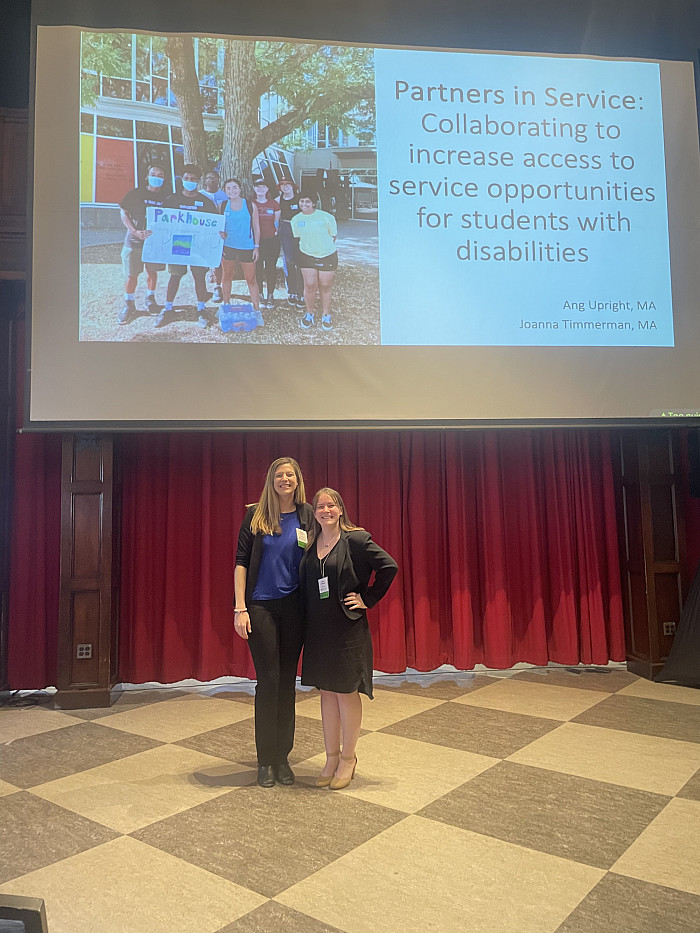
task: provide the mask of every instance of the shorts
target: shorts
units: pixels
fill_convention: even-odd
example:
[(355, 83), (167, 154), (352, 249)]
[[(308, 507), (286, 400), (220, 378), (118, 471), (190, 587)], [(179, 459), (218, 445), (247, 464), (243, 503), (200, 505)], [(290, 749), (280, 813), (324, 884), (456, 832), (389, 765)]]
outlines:
[(338, 264), (338, 259), (337, 252), (321, 258), (311, 256), (299, 250), (299, 267), (303, 269), (306, 268), (316, 269), (318, 271), (333, 271), (337, 270)]
[[(143, 242), (136, 246), (132, 246), (125, 243), (121, 252), (121, 256), (124, 275), (126, 278), (139, 275), (144, 270), (144, 265), (142, 258)], [(165, 265), (161, 264), (147, 263), (148, 270), (157, 272), (165, 270)]]
[(169, 273), (174, 276), (184, 276), (189, 268), (193, 274), (201, 272), (206, 275), (207, 267), (203, 266), (191, 266), (175, 264), (169, 264), (167, 268)]
[(224, 246), (223, 251), (223, 261), (237, 261), (241, 263), (254, 263), (253, 255), (254, 249), (240, 249), (233, 247)]

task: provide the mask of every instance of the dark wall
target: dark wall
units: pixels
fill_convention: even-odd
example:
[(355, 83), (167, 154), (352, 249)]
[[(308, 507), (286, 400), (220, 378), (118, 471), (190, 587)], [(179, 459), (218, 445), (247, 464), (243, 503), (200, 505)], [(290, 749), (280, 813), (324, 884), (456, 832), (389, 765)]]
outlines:
[[(118, 28), (136, 26), (157, 31), (165, 22), (173, 31), (227, 31), (231, 33), (337, 39), (364, 42), (560, 52), (697, 60), (700, 37), (700, 2), (696, 0), (431, 0), (357, 0), (352, 4), (339, 5), (325, 0), (259, 0), (253, 4), (230, 0), (68, 0), (34, 0), (42, 20)], [(0, 107), (27, 108), (29, 95), (30, 0), (14, 0), (4, 14), (0, 40)]]

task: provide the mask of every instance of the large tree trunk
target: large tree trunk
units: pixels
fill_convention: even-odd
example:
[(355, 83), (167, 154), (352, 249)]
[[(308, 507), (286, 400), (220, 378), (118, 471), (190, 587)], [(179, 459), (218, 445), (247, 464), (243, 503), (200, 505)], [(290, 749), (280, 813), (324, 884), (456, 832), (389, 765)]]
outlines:
[(193, 41), (191, 37), (171, 37), (166, 40), (166, 51), (171, 63), (172, 73), (172, 90), (177, 100), (181, 121), (185, 164), (196, 164), (203, 175), (209, 166), (206, 135), (204, 130), (202, 113), (203, 109), (202, 100), (195, 66)]
[(226, 39), (225, 46), (224, 77), (225, 83), (224, 92), (225, 110), (221, 177), (223, 182), (230, 177), (238, 177), (244, 185), (246, 193), (251, 195), (250, 182), (253, 159), (258, 154), (255, 145), (259, 132), (259, 75), (255, 60), (255, 43)]

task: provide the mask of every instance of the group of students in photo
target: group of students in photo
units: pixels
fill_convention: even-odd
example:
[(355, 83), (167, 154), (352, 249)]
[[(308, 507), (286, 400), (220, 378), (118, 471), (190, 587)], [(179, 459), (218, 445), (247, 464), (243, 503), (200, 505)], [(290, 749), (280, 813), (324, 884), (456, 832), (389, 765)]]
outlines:
[[(241, 181), (230, 177), (221, 188), (218, 172), (208, 171), (203, 178), (197, 165), (185, 165), (176, 192), (164, 192), (165, 176), (162, 166), (152, 163), (148, 168), (145, 187), (131, 189), (120, 202), (121, 218), (127, 231), (121, 256), (125, 280), (125, 302), (117, 318), (119, 324), (126, 325), (139, 315), (135, 302), (138, 277), (145, 268), (147, 279), (145, 312), (155, 317), (154, 327), (161, 328), (176, 320), (174, 308), (181, 281), (189, 268), (194, 281), (199, 326), (205, 328), (214, 322), (206, 303), (211, 299), (220, 304), (222, 312), (232, 313), (231, 292), (237, 266), (242, 270), (258, 326), (264, 326), (262, 311), (274, 309), (278, 259), (282, 253), (289, 307), (303, 312), (298, 322), (303, 331), (316, 327), (316, 306), (319, 296), (321, 307), (320, 327), (329, 332), (333, 327), (331, 307), (333, 282), (338, 263), (336, 246), (337, 224), (333, 215), (317, 208), (315, 198), (298, 192), (296, 184), (286, 177), (279, 180), (274, 198), (264, 177), (253, 179), (254, 199), (246, 199)], [(166, 268), (163, 264), (142, 262), (143, 243), (151, 232), (147, 227), (147, 207), (162, 207), (180, 210), (222, 214), (224, 218), (222, 263), (217, 269), (209, 270), (204, 266), (169, 264), (165, 300), (162, 306), (156, 300), (158, 273)], [(213, 278), (213, 292), (208, 291), (207, 274)]]
[(319, 489), (309, 505), (299, 464), (292, 458), (280, 457), (271, 464), (258, 502), (248, 507), (239, 534), (234, 575), (234, 624), (236, 633), (248, 642), (256, 671), (255, 714), (255, 737), (257, 753), (257, 783), (263, 787), (294, 784), (295, 778), (287, 759), (294, 745), (296, 676), (299, 657), (303, 647), (301, 684), (319, 688), (326, 761), (314, 783), (337, 791), (351, 784), (357, 765), (356, 746), (362, 724), (361, 692), (372, 699), (373, 649), (366, 611), (384, 597), (398, 570), (395, 560), (372, 540), (370, 533), (350, 522), (341, 494), (327, 486)]

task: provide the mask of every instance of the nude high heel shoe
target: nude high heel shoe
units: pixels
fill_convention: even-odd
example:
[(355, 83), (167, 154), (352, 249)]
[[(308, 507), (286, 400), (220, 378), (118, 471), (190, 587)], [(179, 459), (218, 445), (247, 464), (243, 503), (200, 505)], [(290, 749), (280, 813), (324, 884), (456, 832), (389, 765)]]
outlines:
[(341, 755), (341, 759), (345, 761), (355, 761), (351, 775), (347, 778), (338, 779), (334, 775), (329, 784), (330, 790), (337, 790), (342, 789), (348, 786), (355, 775), (355, 771), (357, 766), (357, 756), (348, 757)]
[[(330, 785), (334, 777), (334, 773), (328, 776), (324, 776), (320, 775), (316, 780), (315, 785), (318, 787), (326, 787)], [(340, 748), (336, 753), (327, 754), (327, 758), (340, 757), (341, 753)]]

